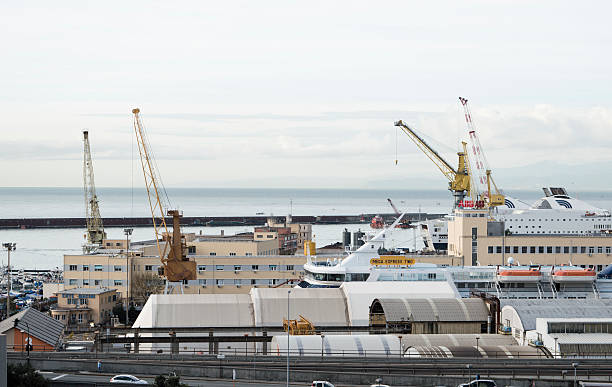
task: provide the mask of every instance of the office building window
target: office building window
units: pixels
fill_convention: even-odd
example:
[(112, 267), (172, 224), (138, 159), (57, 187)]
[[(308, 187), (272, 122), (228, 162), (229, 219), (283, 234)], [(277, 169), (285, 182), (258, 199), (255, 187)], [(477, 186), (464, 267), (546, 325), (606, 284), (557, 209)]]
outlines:
[(115, 265), (114, 267), (114, 271), (116, 272), (120, 272), (122, 271), (122, 267), (120, 266)]
[(247, 252), (246, 251), (245, 256), (252, 256), (253, 254), (251, 252)]
[(496, 246), (496, 253), (502, 253), (502, 247), (500, 246)]
[(602, 246), (598, 246), (597, 249), (597, 253), (601, 254), (602, 252), (603, 254), (603, 248)]
[(574, 254), (576, 254), (578, 251), (578, 247), (576, 246), (572, 246), (571, 248), (571, 252)]
[(78, 280), (76, 279), (70, 279), (69, 281), (69, 285), (76, 285), (78, 284)]
[(188, 249), (188, 253), (191, 254), (196, 254), (196, 246), (189, 246)]
[(208, 255), (212, 256), (216, 256), (216, 252), (210, 252), (210, 254)]
[(215, 267), (216, 271), (222, 271), (224, 270), (224, 266), (222, 265), (216, 265)]
[(88, 286), (89, 284), (89, 280), (87, 279), (83, 279), (83, 284), (84, 286)]
[(269, 265), (269, 270), (272, 271), (276, 271), (277, 269), (277, 265)]
[(529, 251), (531, 254), (535, 254), (536, 252), (536, 246), (531, 246), (529, 247)]
[(519, 246), (514, 246), (513, 248), (513, 252), (514, 254), (518, 254), (519, 252)]
[(237, 265), (234, 265), (234, 271), (241, 271), (241, 266)]
[(114, 285), (117, 286), (121, 286), (122, 284), (122, 280), (114, 280)]
[(259, 270), (259, 269), (258, 265), (252, 265), (252, 270), (255, 271)]
[(202, 286), (206, 286), (206, 279), (199, 279), (198, 282), (198, 284)]
[(87, 265), (83, 265), (83, 271), (89, 271), (89, 266)]
[(69, 271), (76, 271), (78, 270), (77, 265), (69, 265)]
[(592, 246), (591, 245), (588, 249), (588, 253), (591, 254), (593, 254), (595, 250), (596, 249)]
[(605, 249), (606, 254), (610, 254), (611, 252), (611, 248), (610, 246), (606, 246)]
[(153, 266), (151, 265), (145, 265), (145, 271), (151, 271), (153, 270)]
[(94, 267), (94, 271), (98, 272), (102, 272), (103, 270), (103, 266), (101, 265), (95, 265)]
[(235, 279), (234, 281), (234, 285), (239, 286), (243, 285), (242, 284), (242, 280), (240, 279)]
[(222, 279), (217, 279), (216, 281), (216, 285), (219, 286), (223, 286), (224, 284), (224, 280)]
[(95, 286), (99, 286), (100, 285), (102, 281), (100, 280), (94, 280), (94, 284)]
[(543, 254), (545, 250), (545, 247), (543, 246), (539, 246), (538, 249), (538, 253)]
[(521, 253), (526, 254), (528, 251), (528, 247), (526, 246), (522, 246), (521, 249)]
[(236, 253), (235, 252), (231, 252), (230, 251), (229, 256), (236, 256)]
[(206, 271), (206, 265), (198, 265), (197, 268), (198, 271)]
[(294, 265), (287, 265), (287, 271), (293, 271), (294, 269)]
[(493, 246), (488, 246), (488, 252), (489, 254), (493, 254), (494, 248)]

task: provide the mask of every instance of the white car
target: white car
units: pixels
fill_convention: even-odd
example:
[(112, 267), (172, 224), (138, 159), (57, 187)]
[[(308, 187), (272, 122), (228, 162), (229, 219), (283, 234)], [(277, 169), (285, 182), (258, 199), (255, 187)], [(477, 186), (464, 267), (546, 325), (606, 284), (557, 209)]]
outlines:
[(148, 382), (144, 380), (142, 380), (134, 376), (125, 374), (127, 375), (117, 375), (113, 377), (110, 379), (110, 383), (132, 384), (148, 384)]
[(457, 387), (497, 387), (496, 383), (492, 380), (478, 379), (479, 380), (474, 380), (468, 383), (461, 384)]
[(312, 387), (333, 387), (335, 386), (331, 383), (327, 381), (313, 381), (312, 383)]

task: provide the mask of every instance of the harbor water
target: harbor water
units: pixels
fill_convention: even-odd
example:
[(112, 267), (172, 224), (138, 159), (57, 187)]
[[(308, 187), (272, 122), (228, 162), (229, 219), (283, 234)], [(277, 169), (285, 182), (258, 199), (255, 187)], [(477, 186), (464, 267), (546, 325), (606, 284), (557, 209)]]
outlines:
[[(391, 198), (400, 211), (412, 212), (449, 213), (453, 202), (448, 191), (404, 190), (303, 189), (168, 189), (168, 195), (172, 200), (172, 204), (183, 211), (186, 216), (252, 216), (258, 214), (284, 216), (290, 212), (295, 215), (355, 215), (365, 213), (392, 213), (386, 198)], [(51, 269), (62, 266), (63, 254), (80, 254), (84, 240), (85, 229), (28, 229), (24, 230), (0, 230), (0, 242), (17, 242), (17, 248), (11, 255), (11, 262), (14, 267), (28, 269)], [(84, 200), (82, 188), (0, 188), (0, 218), (79, 217), (84, 217)], [(146, 194), (143, 189), (117, 188), (99, 188), (98, 193), (102, 217), (149, 216)], [(351, 231), (373, 231), (368, 224), (333, 224), (329, 225), (313, 225), (313, 234), (318, 247), (341, 241), (341, 233), (345, 228)], [(612, 209), (612, 192), (596, 192), (572, 193), (597, 207)], [(253, 230), (250, 226), (231, 227), (185, 227), (184, 231), (212, 235), (224, 230), (226, 235)], [(407, 229), (396, 232), (388, 247), (415, 247), (414, 231)], [(530, 204), (542, 196), (541, 190), (513, 192), (509, 194)], [(131, 240), (149, 240), (153, 238), (153, 230), (149, 228), (136, 228)], [(121, 239), (125, 237), (122, 228), (106, 228), (108, 238)], [(6, 250), (0, 253), (0, 264), (6, 264)], [(417, 231), (416, 236), (416, 248), (423, 246)]]

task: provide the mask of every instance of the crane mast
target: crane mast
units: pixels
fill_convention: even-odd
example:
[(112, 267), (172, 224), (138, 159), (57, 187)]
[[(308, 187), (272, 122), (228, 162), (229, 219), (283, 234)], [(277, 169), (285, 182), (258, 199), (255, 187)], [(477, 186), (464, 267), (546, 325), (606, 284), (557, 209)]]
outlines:
[(465, 197), (471, 193), (471, 188), (469, 168), (469, 163), (466, 152), (458, 152), (458, 166), (456, 170), (433, 149), (415, 132), (401, 120), (395, 122), (395, 126), (400, 127), (404, 133), (408, 135), (417, 146), (438, 168), (449, 181), (449, 189), (455, 198), (455, 207), (460, 207)]
[[(458, 97), (463, 107), (470, 140), (473, 157), (469, 158), (474, 161), (472, 168), (472, 175), (477, 186), (478, 195), (482, 197), (487, 207), (493, 207), (505, 204), (505, 197), (498, 189), (493, 179), (490, 168), (472, 120), (472, 115), (466, 98)], [(491, 189), (491, 184), (493, 184), (494, 192)]]
[(389, 198), (387, 198), (387, 200), (397, 216), (400, 216), (401, 214), (394, 204), (393, 203), (391, 199)]
[[(141, 110), (137, 108), (132, 110), (134, 117), (134, 127), (148, 199), (160, 260), (162, 264), (159, 275), (165, 276), (168, 282), (179, 282), (196, 279), (196, 263), (186, 258), (186, 242), (180, 231), (180, 218), (182, 214), (177, 210), (165, 210), (160, 194), (161, 184), (156, 172), (154, 162), (148, 141), (139, 114)], [(165, 216), (172, 217), (172, 233), (168, 232)]]
[(84, 194), (87, 234), (87, 243), (84, 247), (84, 252), (90, 252), (101, 246), (103, 241), (106, 237), (99, 209), (99, 204), (95, 188), (93, 167), (89, 139), (87, 130), (83, 130), (84, 151), (83, 168), (83, 174)]

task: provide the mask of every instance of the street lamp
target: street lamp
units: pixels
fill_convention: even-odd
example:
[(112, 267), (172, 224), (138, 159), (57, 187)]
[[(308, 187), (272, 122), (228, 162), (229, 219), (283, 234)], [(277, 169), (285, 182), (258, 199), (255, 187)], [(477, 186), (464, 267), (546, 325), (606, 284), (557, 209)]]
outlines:
[(399, 341), (399, 356), (401, 359), (402, 355), (402, 335), (398, 335)]
[(557, 358), (557, 345), (558, 337), (554, 337), (554, 358)]
[(476, 346), (477, 352), (481, 352), (479, 350), (479, 343), (480, 337), (477, 336), (476, 339)]
[(126, 307), (126, 319), (125, 326), (127, 327), (129, 320), (129, 284), (130, 286), (129, 275), (130, 264), (129, 257), (129, 236), (131, 236), (134, 228), (125, 228), (124, 233), (126, 236), (126, 295), (125, 299)]
[(10, 254), (10, 252), (15, 250), (16, 248), (16, 243), (12, 242), (8, 242), (10, 243), (3, 243), (2, 246), (7, 249), (8, 259), (7, 282), (7, 290), (6, 313), (6, 318), (10, 317), (10, 293), (12, 289), (12, 284), (10, 274), (11, 276)]
[(290, 346), (290, 337), (289, 333), (290, 329), (290, 298), (291, 290), (288, 290), (287, 301), (287, 360), (286, 369), (287, 377), (286, 386), (289, 387), (290, 370), (289, 366)]
[(325, 336), (322, 332), (321, 335), (321, 358), (323, 361), (324, 351), (324, 340)]
[(576, 362), (571, 364), (574, 369), (574, 386), (576, 387), (577, 385), (577, 368), (579, 365), (580, 364)]

